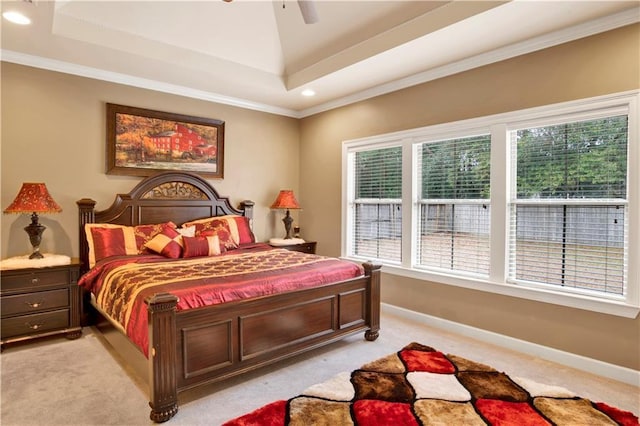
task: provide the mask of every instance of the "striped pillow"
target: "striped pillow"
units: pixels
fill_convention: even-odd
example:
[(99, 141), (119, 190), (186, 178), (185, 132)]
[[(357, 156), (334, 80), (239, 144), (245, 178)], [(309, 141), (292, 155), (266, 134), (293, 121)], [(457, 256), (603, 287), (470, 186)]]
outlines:
[(218, 236), (186, 237), (183, 237), (184, 250), (183, 255), (184, 258), (207, 256), (213, 256), (220, 255), (224, 250), (220, 243)]
[(85, 224), (85, 232), (89, 250), (89, 267), (93, 267), (99, 260), (112, 256), (121, 255), (134, 255), (138, 254), (138, 248), (136, 243), (136, 239), (133, 227), (99, 223), (101, 224)]

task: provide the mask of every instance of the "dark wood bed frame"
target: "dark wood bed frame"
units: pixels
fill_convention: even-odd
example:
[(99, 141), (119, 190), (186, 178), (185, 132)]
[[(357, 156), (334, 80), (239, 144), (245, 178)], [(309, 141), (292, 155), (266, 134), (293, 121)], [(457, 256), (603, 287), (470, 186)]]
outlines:
[[(364, 263), (365, 276), (320, 287), (183, 311), (176, 311), (177, 297), (167, 293), (157, 294), (147, 299), (149, 332), (149, 355), (148, 360), (138, 349), (122, 357), (142, 357), (128, 362), (146, 364), (151, 412), (149, 417), (155, 422), (163, 422), (172, 418), (178, 411), (178, 393), (202, 385), (226, 379), (325, 345), (364, 330), (366, 340), (373, 341), (378, 337), (380, 325), (380, 266)], [(88, 248), (84, 228), (86, 223), (111, 223), (125, 225), (160, 223), (170, 220), (179, 225), (193, 219), (230, 214), (237, 214), (252, 218), (254, 202), (243, 201), (238, 209), (232, 207), (228, 198), (219, 196), (216, 190), (200, 177), (191, 173), (165, 172), (142, 180), (129, 194), (118, 194), (110, 208), (96, 212), (94, 199), (78, 200), (79, 216), (81, 274), (88, 270)], [(96, 309), (91, 306), (85, 306), (85, 311)], [(99, 316), (96, 311), (90, 317)]]

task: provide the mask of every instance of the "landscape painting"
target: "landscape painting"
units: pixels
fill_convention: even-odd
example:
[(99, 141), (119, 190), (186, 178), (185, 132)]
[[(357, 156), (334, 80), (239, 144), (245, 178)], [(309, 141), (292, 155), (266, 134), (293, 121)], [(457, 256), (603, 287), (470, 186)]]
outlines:
[(107, 174), (146, 176), (162, 171), (173, 170), (193, 172), (206, 177), (223, 179), (224, 139), (224, 121), (164, 112), (107, 103)]

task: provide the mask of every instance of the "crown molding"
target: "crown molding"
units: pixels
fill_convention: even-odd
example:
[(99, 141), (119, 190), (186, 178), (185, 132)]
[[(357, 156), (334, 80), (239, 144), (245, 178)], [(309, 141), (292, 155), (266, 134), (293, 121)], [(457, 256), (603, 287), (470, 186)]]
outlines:
[(9, 50), (0, 50), (1, 60), (18, 64), (100, 80), (223, 104), (253, 110), (300, 119), (312, 115), (382, 95), (468, 70), (586, 37), (635, 23), (640, 22), (640, 15), (636, 7), (628, 10), (602, 18), (551, 33), (489, 52), (419, 73), (310, 108), (298, 111), (279, 107), (192, 88), (89, 67), (43, 57), (25, 54)]
[(167, 93), (248, 109), (296, 118), (300, 118), (298, 112), (292, 110), (232, 97), (179, 85), (148, 79), (133, 76), (70, 63), (53, 59), (21, 53), (9, 50), (0, 50), (0, 56), (2, 61), (84, 77), (125, 85)]
[(471, 57), (391, 82), (310, 108), (302, 110), (299, 114), (302, 118), (333, 109), (403, 89), (476, 68), (572, 41), (625, 26), (640, 22), (640, 14), (636, 7), (619, 13), (537, 37), (502, 48)]

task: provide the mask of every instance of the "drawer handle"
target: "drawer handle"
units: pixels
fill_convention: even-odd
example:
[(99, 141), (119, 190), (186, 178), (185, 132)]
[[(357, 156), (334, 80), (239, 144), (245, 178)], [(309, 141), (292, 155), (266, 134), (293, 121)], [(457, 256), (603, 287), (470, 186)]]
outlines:
[(32, 277), (31, 283), (33, 284), (37, 284), (39, 282), (39, 278), (38, 277), (34, 277), (33, 279)]
[(38, 301), (40, 302), (25, 302), (29, 307), (34, 308), (39, 308), (39, 307), (43, 306), (44, 302), (42, 301)]
[(32, 324), (28, 322), (24, 324), (29, 327), (29, 328), (33, 330), (37, 330), (44, 326), (44, 323), (40, 323)]

